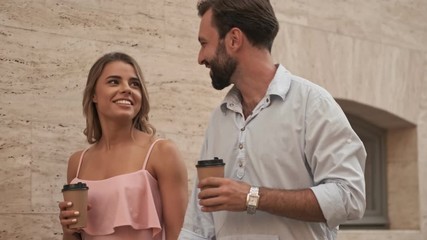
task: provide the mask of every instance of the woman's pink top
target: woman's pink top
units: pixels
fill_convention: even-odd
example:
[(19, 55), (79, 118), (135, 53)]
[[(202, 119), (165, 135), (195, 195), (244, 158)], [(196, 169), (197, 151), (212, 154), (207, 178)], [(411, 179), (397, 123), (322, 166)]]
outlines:
[(144, 164), (142, 169), (135, 172), (115, 176), (101, 180), (86, 180), (78, 178), (83, 156), (87, 150), (82, 151), (76, 177), (72, 181), (71, 183), (84, 182), (89, 186), (88, 197), (88, 202), (91, 207), (88, 213), (88, 221), (87, 226), (82, 234), (83, 240), (143, 240), (160, 240), (164, 239), (164, 230), (162, 227), (162, 209), (161, 198), (157, 181), (146, 169), (147, 164), (153, 147), (160, 139), (158, 139), (151, 145), (145, 158)]

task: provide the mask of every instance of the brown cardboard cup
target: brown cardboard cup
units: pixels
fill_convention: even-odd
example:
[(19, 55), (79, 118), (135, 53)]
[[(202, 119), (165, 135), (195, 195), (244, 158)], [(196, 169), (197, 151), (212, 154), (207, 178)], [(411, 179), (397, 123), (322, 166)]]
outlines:
[(79, 216), (77, 216), (77, 222), (68, 226), (71, 228), (82, 228), (86, 227), (87, 221), (88, 189), (89, 189), (85, 183), (79, 182), (75, 184), (64, 185), (62, 190), (64, 201), (72, 202), (72, 206), (67, 209), (68, 210), (79, 211)]
[(207, 177), (224, 177), (224, 168), (225, 164), (222, 159), (215, 157), (214, 159), (206, 160), (199, 160), (196, 166), (199, 182), (203, 179)]

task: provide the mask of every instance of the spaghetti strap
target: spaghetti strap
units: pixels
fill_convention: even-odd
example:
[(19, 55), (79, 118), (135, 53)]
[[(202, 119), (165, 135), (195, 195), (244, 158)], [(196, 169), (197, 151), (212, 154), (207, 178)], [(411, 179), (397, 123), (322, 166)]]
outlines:
[(86, 152), (91, 146), (88, 147), (82, 151), (80, 158), (78, 167), (75, 178), (78, 178), (80, 169), (82, 162), (83, 157)]
[(163, 140), (165, 139), (158, 139), (154, 141), (151, 145), (148, 151), (144, 161), (143, 168), (141, 169), (145, 170), (150, 156), (151, 154), (151, 152), (155, 144), (159, 141)]

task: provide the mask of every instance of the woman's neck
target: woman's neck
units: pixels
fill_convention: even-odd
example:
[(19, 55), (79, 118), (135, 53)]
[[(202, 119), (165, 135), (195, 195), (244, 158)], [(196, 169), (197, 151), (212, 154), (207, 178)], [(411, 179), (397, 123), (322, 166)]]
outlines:
[(102, 149), (109, 150), (110, 150), (115, 147), (120, 146), (126, 145), (135, 141), (135, 138), (138, 133), (136, 132), (140, 131), (136, 129), (132, 126), (128, 127), (122, 127), (118, 126), (114, 127), (111, 126), (107, 127), (103, 127), (102, 132), (102, 136), (97, 145)]

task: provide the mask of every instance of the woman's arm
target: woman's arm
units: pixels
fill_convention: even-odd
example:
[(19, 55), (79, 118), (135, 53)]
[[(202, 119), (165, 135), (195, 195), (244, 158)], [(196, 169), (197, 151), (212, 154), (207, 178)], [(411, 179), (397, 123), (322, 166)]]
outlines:
[[(79, 229), (71, 230), (68, 226), (76, 221), (77, 215), (72, 211), (66, 209), (70, 206), (68, 202), (61, 201), (58, 205), (59, 209), (60, 209), (59, 218), (63, 231), (63, 240), (81, 240), (80, 234), (76, 231)], [(69, 184), (76, 175), (78, 167), (81, 151), (75, 153), (69, 158), (67, 172), (67, 184)]]
[(166, 235), (166, 240), (176, 240), (182, 227), (188, 200), (188, 182), (187, 170), (185, 165), (176, 146), (173, 142), (168, 140), (164, 141), (160, 141), (155, 148), (158, 151), (153, 151), (153, 154), (158, 161), (152, 161), (153, 167), (156, 174), (159, 185), (162, 202), (163, 212), (163, 217)]

